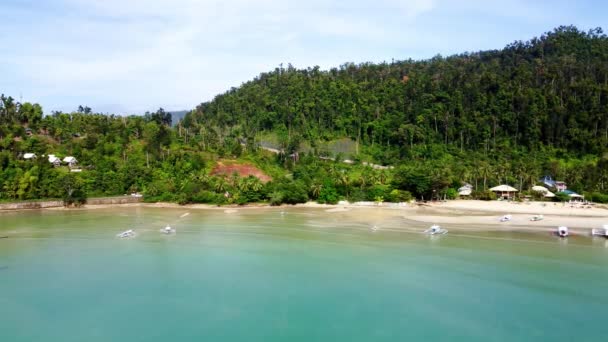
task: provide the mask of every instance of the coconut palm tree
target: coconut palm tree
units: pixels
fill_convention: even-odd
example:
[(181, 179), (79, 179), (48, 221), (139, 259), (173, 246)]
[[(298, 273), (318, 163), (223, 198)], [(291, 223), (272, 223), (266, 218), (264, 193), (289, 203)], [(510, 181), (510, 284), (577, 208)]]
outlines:
[(318, 183), (314, 183), (316, 184), (311, 185), (310, 190), (310, 194), (311, 194), (313, 198), (318, 198), (323, 187), (323, 185)]

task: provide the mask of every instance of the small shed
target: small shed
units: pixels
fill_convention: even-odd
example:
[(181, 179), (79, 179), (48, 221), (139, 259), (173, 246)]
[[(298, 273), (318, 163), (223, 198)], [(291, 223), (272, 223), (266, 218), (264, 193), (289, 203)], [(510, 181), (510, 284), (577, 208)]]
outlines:
[(505, 198), (512, 198), (518, 190), (508, 185), (503, 184), (492, 188), (489, 190), (496, 193), (498, 197)]

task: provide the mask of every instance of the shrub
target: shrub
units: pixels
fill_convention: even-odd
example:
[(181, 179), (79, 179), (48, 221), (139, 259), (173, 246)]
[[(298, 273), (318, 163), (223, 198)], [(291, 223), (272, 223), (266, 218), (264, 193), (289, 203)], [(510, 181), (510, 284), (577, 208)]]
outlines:
[(570, 200), (570, 196), (567, 194), (562, 192), (558, 192), (554, 198), (553, 196), (553, 201), (556, 202), (566, 202)]
[(318, 197), (317, 202), (323, 204), (337, 204), (339, 200), (339, 196), (336, 189), (333, 186), (330, 182), (325, 182), (320, 192)]
[(385, 185), (376, 185), (369, 187), (366, 191), (366, 200), (371, 201), (375, 201), (377, 197), (389, 198), (391, 189), (389, 186)]
[(412, 200), (412, 194), (408, 191), (393, 189), (389, 194), (387, 198), (389, 202), (393, 202), (397, 203), (402, 202), (408, 202)]
[(214, 204), (218, 204), (223, 203), (224, 197), (223, 195), (220, 195), (210, 191), (201, 191), (192, 196), (192, 202), (195, 203)]
[(445, 195), (447, 199), (453, 200), (457, 198), (458, 198), (459, 194), (457, 190), (453, 188), (450, 188), (446, 190)]
[(487, 201), (496, 200), (497, 198), (496, 194), (491, 191), (488, 190), (484, 191), (474, 191), (471, 195), (471, 197), (475, 199)]
[(586, 194), (586, 199), (593, 202), (600, 203), (608, 203), (608, 194), (604, 194), (597, 192), (592, 192), (594, 193)]

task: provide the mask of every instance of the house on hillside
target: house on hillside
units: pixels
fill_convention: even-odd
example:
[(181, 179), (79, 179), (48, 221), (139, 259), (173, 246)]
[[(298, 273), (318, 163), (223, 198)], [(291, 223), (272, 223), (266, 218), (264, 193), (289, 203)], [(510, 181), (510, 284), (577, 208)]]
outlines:
[(23, 155), (23, 159), (27, 160), (31, 160), (36, 159), (37, 156), (33, 153), (26, 153)]
[(49, 154), (48, 157), (48, 159), (49, 163), (53, 164), (53, 166), (57, 167), (61, 165), (61, 160), (53, 154)]
[(25, 128), (25, 132), (27, 136), (32, 136), (33, 134), (33, 132), (31, 128)]
[(76, 167), (78, 162), (77, 161), (75, 157), (71, 156), (68, 156), (63, 159), (63, 162), (67, 164), (69, 168), (73, 168)]
[(556, 191), (559, 192), (566, 191), (567, 187), (566, 183), (562, 181), (556, 181), (552, 179), (552, 177), (547, 175), (540, 179), (540, 182), (547, 186), (547, 187)]

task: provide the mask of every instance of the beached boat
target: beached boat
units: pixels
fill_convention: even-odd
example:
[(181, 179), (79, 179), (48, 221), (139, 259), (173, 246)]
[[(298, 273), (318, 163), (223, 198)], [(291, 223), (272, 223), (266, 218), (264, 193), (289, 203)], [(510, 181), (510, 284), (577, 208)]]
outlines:
[(504, 215), (504, 216), (500, 218), (500, 222), (507, 222), (512, 220), (512, 215), (508, 214), (509, 215)]
[(438, 225), (432, 225), (429, 229), (425, 230), (424, 233), (430, 235), (436, 235), (445, 234), (449, 231), (446, 229), (442, 228)]
[(530, 220), (531, 221), (540, 221), (544, 219), (543, 215), (537, 215), (533, 216)]
[(117, 237), (122, 238), (127, 238), (135, 236), (135, 232), (131, 229), (130, 229), (118, 234), (117, 233)]
[(173, 228), (169, 226), (165, 226), (167, 227), (161, 229), (160, 232), (164, 234), (172, 234), (176, 233), (176, 230)]
[(602, 228), (596, 228), (592, 229), (592, 236), (599, 236), (608, 238), (608, 225), (603, 225)]
[(567, 237), (569, 235), (569, 231), (568, 227), (562, 226), (561, 226), (557, 228), (557, 234), (558, 236), (564, 238), (562, 237)]

